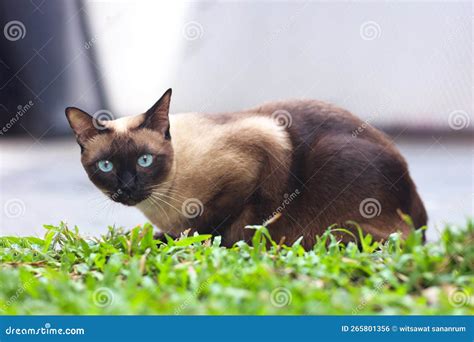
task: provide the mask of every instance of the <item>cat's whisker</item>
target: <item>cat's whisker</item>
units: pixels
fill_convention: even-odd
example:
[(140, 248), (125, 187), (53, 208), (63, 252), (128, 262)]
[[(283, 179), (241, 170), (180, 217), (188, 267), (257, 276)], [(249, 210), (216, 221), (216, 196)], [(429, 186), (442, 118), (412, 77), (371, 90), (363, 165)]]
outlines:
[(189, 198), (188, 196), (184, 196), (182, 193), (175, 189), (165, 189), (158, 187), (154, 187), (153, 190), (153, 192), (162, 194), (166, 193), (165, 194), (175, 195), (173, 196), (182, 197), (180, 198), (185, 199)]
[(188, 197), (182, 195), (178, 193), (168, 192), (160, 192), (156, 191), (155, 193), (160, 195), (161, 196), (169, 197), (173, 197), (178, 200), (178, 199), (182, 201), (186, 200)]
[(181, 194), (181, 192), (176, 189), (171, 188), (169, 189), (165, 189), (166, 192), (178, 193)]
[[(156, 197), (156, 195), (155, 194), (154, 198), (159, 201), (162, 202), (167, 205), (174, 209), (180, 216), (183, 219), (189, 224), (190, 224), (189, 220), (190, 219), (185, 216), (184, 216), (182, 211), (179, 210), (173, 206), (169, 203), (162, 199), (163, 198)], [(169, 216), (168, 218), (168, 222), (173, 222), (169, 220)], [(165, 212), (164, 210), (165, 214), (166, 214), (166, 209)], [(166, 216), (168, 216), (167, 214)]]
[(90, 202), (94, 202), (96, 203), (92, 203), (94, 207), (95, 208), (100, 207), (98, 206), (105, 208), (105, 206), (109, 204), (109, 198), (104, 196), (96, 195), (97, 196), (89, 201)]
[(155, 196), (152, 195), (155, 199), (160, 201), (166, 204), (175, 210), (178, 214), (182, 215), (182, 214), (181, 210), (177, 209), (177, 208), (168, 202), (158, 196), (155, 195)]
[[(168, 204), (171, 206), (171, 203), (175, 202), (174, 203), (177, 207), (181, 207), (183, 202), (183, 199), (176, 198), (176, 197), (161, 193), (158, 193), (156, 192), (154, 193), (155, 197), (159, 197), (163, 202), (170, 201), (168, 202), (172, 202)], [(182, 210), (178, 212), (181, 214), (182, 214)], [(176, 207), (175, 209), (177, 209)]]
[(158, 202), (152, 197), (149, 198), (149, 199), (151, 202), (153, 204), (161, 210), (161, 212), (163, 212), (167, 218), (168, 222), (171, 222), (169, 217), (165, 210), (164, 209), (159, 202)]
[(102, 203), (106, 203), (108, 198), (108, 196), (104, 196), (104, 194), (100, 193), (95, 193), (88, 196), (88, 202)]
[(160, 196), (164, 196), (165, 195), (169, 197), (172, 196), (176, 197), (178, 199), (184, 200), (188, 198), (189, 197), (185, 196), (178, 192), (173, 191), (169, 191), (165, 189), (159, 188), (155, 188), (151, 189), (148, 189), (148, 192), (149, 190), (151, 194), (156, 194)]
[(179, 199), (169, 195), (161, 193), (156, 193), (158, 196), (167, 198), (173, 201), (176, 201), (177, 203), (182, 202)]
[(106, 218), (113, 217), (113, 213), (115, 208), (116, 208), (114, 204), (114, 202), (109, 201), (107, 207), (106, 206), (106, 210), (105, 214)]
[(170, 181), (162, 182), (159, 184), (151, 186), (153, 187), (160, 187), (168, 185), (174, 181), (172, 180), (168, 180)]
[(93, 207), (94, 213), (93, 218), (90, 220), (93, 221), (93, 219), (104, 215), (104, 211), (107, 218), (108, 214), (108, 213), (112, 204), (110, 201), (107, 201), (107, 198), (102, 198), (98, 205), (97, 205)]

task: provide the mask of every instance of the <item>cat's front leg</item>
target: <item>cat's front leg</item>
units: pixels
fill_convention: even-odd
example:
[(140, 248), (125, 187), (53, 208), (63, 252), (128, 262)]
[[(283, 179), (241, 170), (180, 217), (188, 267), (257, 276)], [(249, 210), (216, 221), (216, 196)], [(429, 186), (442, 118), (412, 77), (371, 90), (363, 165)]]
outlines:
[(164, 242), (168, 241), (167, 240), (165, 234), (172, 238), (172, 239), (176, 239), (178, 237), (171, 234), (160, 231), (156, 232), (155, 232), (153, 236), (154, 240), (158, 240)]

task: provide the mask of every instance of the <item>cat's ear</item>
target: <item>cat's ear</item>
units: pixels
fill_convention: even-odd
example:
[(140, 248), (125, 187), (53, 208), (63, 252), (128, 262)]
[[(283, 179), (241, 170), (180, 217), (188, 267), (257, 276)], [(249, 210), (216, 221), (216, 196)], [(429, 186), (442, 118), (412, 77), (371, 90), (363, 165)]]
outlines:
[(84, 143), (88, 140), (92, 138), (99, 133), (98, 129), (94, 126), (94, 118), (87, 113), (77, 108), (73, 107), (68, 107), (65, 111), (68, 121), (76, 136), (77, 141), (81, 147), (81, 150), (84, 146)]
[(162, 133), (165, 138), (169, 140), (171, 138), (169, 130), (170, 129), (169, 118), (169, 110), (172, 91), (171, 88), (166, 91), (158, 101), (145, 113), (145, 119), (141, 127), (151, 129)]

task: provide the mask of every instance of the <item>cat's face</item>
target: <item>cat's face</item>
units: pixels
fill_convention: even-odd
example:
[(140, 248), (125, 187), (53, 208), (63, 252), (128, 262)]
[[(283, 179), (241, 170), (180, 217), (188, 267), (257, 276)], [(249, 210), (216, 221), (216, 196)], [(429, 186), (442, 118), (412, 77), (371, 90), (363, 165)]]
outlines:
[(128, 205), (136, 205), (149, 197), (153, 189), (161, 185), (166, 186), (168, 175), (172, 172), (173, 158), (173, 151), (169, 126), (169, 108), (171, 93), (170, 88), (151, 109), (145, 113), (136, 116), (107, 121), (98, 121), (86, 113), (76, 108), (66, 108), (66, 115), (72, 128), (75, 133), (77, 141), (81, 148), (81, 161), (91, 181), (102, 191), (113, 200)]

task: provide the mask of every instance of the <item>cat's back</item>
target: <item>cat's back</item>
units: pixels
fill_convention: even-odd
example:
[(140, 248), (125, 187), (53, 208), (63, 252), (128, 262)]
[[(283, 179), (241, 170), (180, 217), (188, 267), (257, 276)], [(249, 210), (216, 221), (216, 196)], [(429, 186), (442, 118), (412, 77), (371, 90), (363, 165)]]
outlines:
[(260, 168), (261, 161), (267, 158), (268, 153), (282, 161), (289, 160), (292, 152), (292, 144), (289, 132), (284, 127), (280, 126), (270, 117), (256, 114), (248, 115), (241, 113), (236, 113), (229, 116), (230, 120), (226, 119), (227, 114), (182, 113), (170, 116), (170, 130), (174, 149), (181, 158), (186, 161), (187, 168), (206, 170), (202, 172), (223, 173), (235, 172), (242, 176), (248, 177), (244, 174), (255, 172)]
[(382, 146), (387, 152), (403, 162), (403, 159), (396, 148), (386, 135), (343, 108), (321, 101), (309, 99), (292, 99), (288, 100), (267, 102), (252, 108), (233, 112), (211, 113), (187, 113), (173, 115), (171, 122), (182, 135), (185, 131), (187, 141), (199, 141), (200, 146), (221, 146), (217, 141), (256, 141), (262, 136), (264, 141), (282, 144), (285, 140), (290, 142), (293, 147), (304, 145), (314, 148), (327, 140), (339, 140), (343, 143), (359, 141), (363, 140), (371, 144)]
[(321, 101), (309, 99), (293, 99), (295, 100), (274, 101), (263, 104), (245, 111), (247, 113), (257, 113), (261, 115), (269, 116), (286, 126), (294, 143), (299, 144), (304, 143), (308, 145), (314, 145), (320, 141), (328, 137), (340, 136), (344, 140), (347, 138), (351, 139), (356, 138), (366, 140), (386, 147), (391, 148), (392, 144), (385, 134), (376, 129), (372, 126), (347, 110), (329, 103)]
[(285, 128), (280, 125), (276, 122), (271, 117), (258, 114), (259, 113), (249, 114), (244, 112), (211, 114), (190, 112), (192, 113), (183, 113), (170, 116), (170, 126), (171, 134), (175, 136), (175, 143), (180, 144), (194, 144), (202, 150), (214, 150), (218, 148), (232, 149), (234, 145), (233, 142), (246, 142), (251, 143), (255, 141), (266, 143), (272, 142), (278, 145), (286, 145), (289, 141), (289, 135)]
[[(391, 145), (389, 139), (381, 132), (348, 111), (344, 109), (325, 102), (311, 99), (290, 99), (288, 100), (266, 102), (258, 106), (240, 111), (215, 113), (193, 113), (194, 118), (199, 118), (204, 119), (200, 122), (212, 125), (215, 129), (229, 126), (238, 127), (239, 124), (247, 121), (249, 117), (264, 117), (286, 130), (294, 144), (298, 145), (302, 143), (313, 145), (328, 135), (333, 136), (338, 135), (348, 137), (354, 137), (367, 140), (387, 146)], [(364, 134), (359, 134), (362, 130)]]

